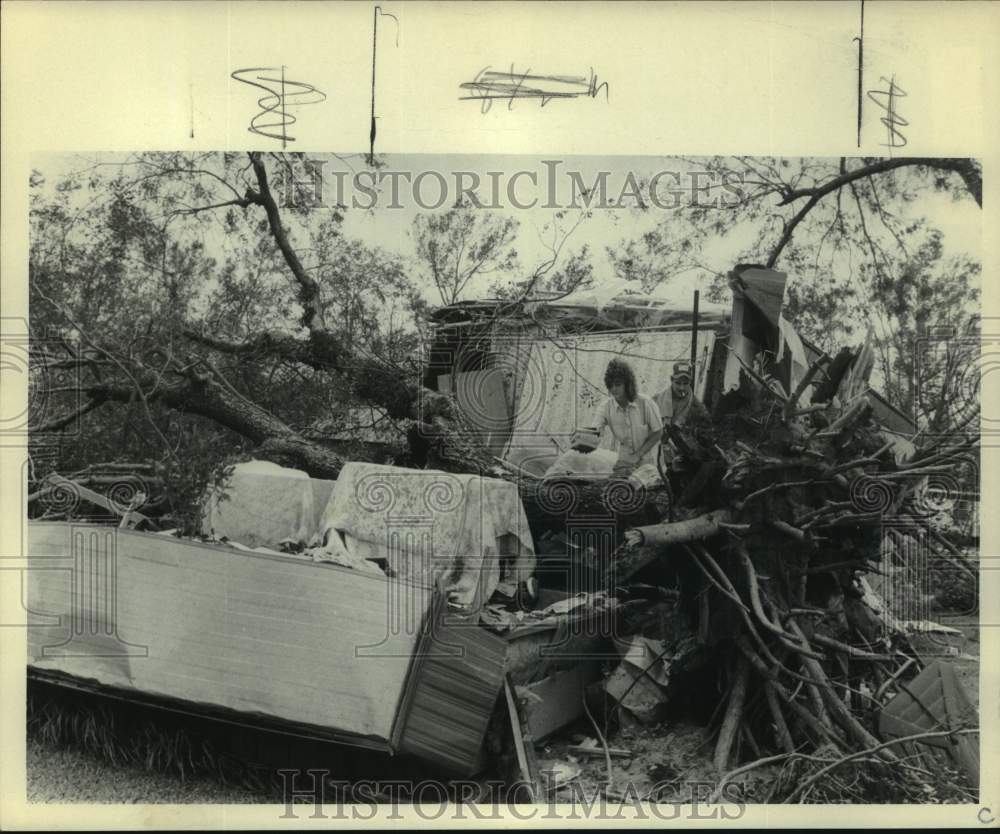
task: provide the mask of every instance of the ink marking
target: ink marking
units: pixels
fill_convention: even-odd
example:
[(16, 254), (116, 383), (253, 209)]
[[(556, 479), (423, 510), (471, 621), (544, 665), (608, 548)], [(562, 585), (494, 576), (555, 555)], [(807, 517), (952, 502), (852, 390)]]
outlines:
[(379, 16), (386, 16), (392, 18), (396, 23), (396, 44), (398, 48), (398, 18), (393, 14), (383, 12), (380, 6), (375, 6), (373, 13), (372, 69), (371, 96), (371, 116), (369, 137), (370, 141), (369, 164), (374, 164), (374, 146), (376, 134), (375, 94), (376, 90), (376, 62), (377, 40), (377, 28)]
[(286, 79), (284, 66), (276, 68), (248, 68), (235, 71), (230, 76), (236, 80), (263, 90), (268, 94), (258, 99), (258, 105), (263, 109), (253, 117), (248, 128), (248, 132), (282, 141), (282, 148), (296, 139), (288, 134), (288, 128), (298, 120), (286, 109), (290, 107), (317, 104), (325, 100), (327, 95), (310, 84)]
[(899, 128), (908, 126), (909, 122), (896, 112), (896, 103), (898, 98), (906, 97), (907, 93), (895, 83), (895, 75), (889, 79), (882, 76), (881, 80), (889, 87), (885, 90), (872, 90), (867, 93), (868, 97), (885, 111), (886, 115), (879, 119), (888, 131), (888, 142), (882, 143), (884, 147), (895, 148), (904, 147), (908, 141)]
[(864, 26), (864, 0), (861, 0), (861, 8), (860, 29), (859, 36), (853, 39), (858, 45), (857, 86), (857, 147), (861, 148), (861, 139), (863, 108), (863, 48)]
[(476, 75), (473, 81), (460, 84), (460, 89), (470, 91), (469, 95), (460, 96), (458, 100), (475, 100), (481, 102), (481, 113), (490, 112), (494, 100), (506, 99), (510, 111), (515, 99), (537, 99), (542, 108), (554, 99), (571, 99), (583, 97), (595, 98), (603, 91), (607, 101), (609, 97), (609, 83), (600, 81), (591, 67), (590, 76), (532, 75), (530, 68), (518, 73), (512, 63), (509, 72), (496, 72), (487, 66)]

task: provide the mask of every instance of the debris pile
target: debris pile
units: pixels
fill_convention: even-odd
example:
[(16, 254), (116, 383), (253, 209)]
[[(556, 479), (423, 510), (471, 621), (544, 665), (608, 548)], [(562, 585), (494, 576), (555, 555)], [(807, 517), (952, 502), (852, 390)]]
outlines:
[[(722, 398), (712, 422), (668, 431), (684, 462), (677, 472), (663, 473), (671, 499), (664, 520), (627, 529), (622, 546), (603, 560), (604, 588), (621, 594), (637, 582), (676, 588), (684, 626), (694, 638), (679, 645), (633, 635), (618, 640), (622, 661), (606, 665), (605, 693), (641, 725), (653, 726), (662, 718), (670, 680), (670, 662), (697, 645), (701, 656), (697, 667), (713, 669), (723, 694), (710, 725), (715, 737), (712, 757), (717, 778), (748, 761), (813, 759), (815, 769), (840, 759), (871, 762), (875, 768), (910, 760), (903, 746), (879, 734), (879, 716), (897, 694), (904, 693), (923, 665), (910, 644), (905, 622), (895, 619), (864, 578), (866, 573), (880, 573), (883, 554), (900, 543), (889, 520), (906, 519), (909, 535), (973, 578), (976, 570), (933, 524), (935, 479), (945, 478), (973, 454), (979, 437), (957, 435), (906, 451), (873, 419), (871, 405), (863, 393), (843, 405), (830, 394), (826, 402), (799, 403), (805, 390), (827, 362), (821, 357), (790, 396), (764, 379), (745, 377), (740, 389)], [(902, 786), (900, 795), (919, 794), (930, 775), (925, 764), (877, 771)], [(976, 727), (975, 710), (966, 710), (959, 719), (940, 719), (931, 729), (960, 738), (963, 751)], [(975, 786), (978, 777), (965, 766), (964, 784)], [(966, 750), (961, 760), (944, 760), (949, 767), (973, 760)], [(788, 784), (788, 796), (801, 784)]]
[[(464, 618), (462, 634), (494, 652), (488, 668), (426, 666), (407, 680), (433, 684), (408, 720), (430, 760), (472, 767), (516, 754), (516, 780), (548, 793), (584, 781), (595, 767), (607, 769), (599, 788), (611, 797), (622, 766), (645, 771), (651, 783), (674, 779), (682, 796), (681, 764), (656, 757), (683, 736), (686, 767), (701, 755), (699, 776), (744, 784), (772, 774), (762, 801), (831, 799), (925, 801), (934, 775), (949, 774), (937, 798), (972, 802), (978, 777), (975, 708), (955, 693), (954, 675), (927, 664), (912, 633), (935, 628), (924, 605), (902, 613), (877, 595), (865, 575), (893, 578), (894, 565), (910, 566), (924, 552), (975, 583), (976, 569), (952, 542), (941, 498), (955, 494), (956, 472), (978, 466), (974, 412), (945, 436), (914, 446), (886, 418), (894, 409), (869, 389), (870, 346), (830, 358), (800, 345), (779, 315), (784, 276), (748, 268), (738, 286), (732, 321), (708, 333), (697, 328), (646, 334), (650, 379), (690, 340), (691, 358), (703, 347), (707, 415), (665, 429), (672, 453), (624, 478), (614, 476), (616, 457), (585, 430), (568, 451), (555, 441), (579, 415), (573, 397), (597, 387), (560, 385), (567, 348), (542, 339), (531, 346), (546, 396), (545, 421), (529, 426), (535, 408), (523, 382), (510, 410), (486, 351), (464, 321), (447, 322), (427, 370), (454, 420), (444, 421), (432, 408), (421, 427), (448, 444), (426, 441), (427, 469), (399, 468), (358, 461), (345, 464), (334, 483), (258, 462), (241, 464), (214, 489), (201, 540), (272, 556), (336, 564), (379, 580), (362, 608), (374, 610), (395, 579), (436, 590), (442, 605), (427, 603), (425, 625), (445, 616)], [(30, 496), (37, 519), (79, 519), (81, 504), (96, 506), (120, 528), (156, 528), (168, 519), (146, 516), (147, 489), (124, 465), (104, 494), (53, 473)], [(442, 730), (454, 719), (437, 710), (437, 700), (457, 680), (471, 683), (473, 728), (501, 723), (503, 734), (487, 731), (477, 759), (475, 732), (464, 731), (460, 756)], [(594, 336), (577, 358), (593, 379), (625, 336)], [(466, 389), (492, 393), (483, 409), (464, 412), (458, 406)], [(918, 599), (922, 590), (908, 572), (894, 583)], [(476, 358), (471, 370), (454, 358), (474, 342)], [(840, 780), (843, 764), (859, 769), (852, 783)], [(411, 658), (401, 651), (397, 662), (404, 673)]]

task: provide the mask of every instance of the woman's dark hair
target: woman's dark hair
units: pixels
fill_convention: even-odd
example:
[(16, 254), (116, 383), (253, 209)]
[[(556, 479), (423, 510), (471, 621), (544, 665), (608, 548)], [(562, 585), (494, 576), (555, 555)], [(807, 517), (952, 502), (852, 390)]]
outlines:
[(633, 370), (627, 362), (619, 359), (612, 359), (608, 365), (604, 377), (604, 381), (606, 388), (610, 388), (613, 383), (620, 382), (624, 383), (625, 387), (626, 398), (630, 402), (635, 402), (637, 395), (637, 385), (635, 376)]

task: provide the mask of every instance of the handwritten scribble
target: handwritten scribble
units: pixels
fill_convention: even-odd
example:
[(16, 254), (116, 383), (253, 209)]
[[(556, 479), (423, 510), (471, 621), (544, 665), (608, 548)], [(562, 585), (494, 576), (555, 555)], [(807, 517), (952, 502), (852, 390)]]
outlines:
[(879, 120), (886, 127), (888, 134), (888, 141), (882, 145), (891, 148), (905, 147), (907, 140), (899, 128), (909, 126), (908, 121), (896, 112), (897, 99), (906, 97), (907, 93), (895, 83), (895, 75), (888, 79), (882, 76), (881, 80), (888, 86), (886, 90), (869, 90), (866, 96), (884, 110), (886, 115)]
[(537, 99), (543, 107), (554, 99), (570, 99), (584, 97), (596, 98), (602, 90), (609, 101), (609, 86), (607, 82), (600, 82), (591, 67), (590, 76), (532, 75), (530, 68), (518, 73), (513, 64), (508, 72), (493, 71), (489, 66), (478, 72), (473, 81), (460, 84), (460, 89), (469, 91), (469, 95), (460, 96), (458, 100), (475, 100), (481, 102), (481, 113), (488, 113), (496, 99), (506, 99), (511, 110), (515, 99)]
[(264, 137), (280, 140), (284, 149), (288, 144), (296, 139), (288, 134), (288, 128), (297, 122), (297, 118), (288, 111), (288, 107), (316, 104), (326, 100), (327, 95), (310, 84), (285, 78), (285, 66), (277, 67), (247, 68), (235, 71), (230, 75), (233, 79), (265, 91), (267, 95), (259, 98), (257, 104), (263, 109), (251, 119), (248, 131)]

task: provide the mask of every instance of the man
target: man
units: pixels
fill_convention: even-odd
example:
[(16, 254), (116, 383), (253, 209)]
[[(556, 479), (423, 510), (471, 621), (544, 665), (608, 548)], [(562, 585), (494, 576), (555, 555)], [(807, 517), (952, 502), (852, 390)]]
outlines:
[(647, 463), (656, 465), (656, 450), (662, 431), (662, 421), (658, 407), (652, 398), (638, 392), (635, 376), (631, 367), (624, 360), (612, 359), (607, 367), (604, 382), (610, 396), (601, 406), (596, 416), (594, 429), (598, 434), (607, 425), (617, 442), (619, 455), (613, 471), (615, 475), (626, 477), (640, 466)]
[[(695, 395), (692, 389), (692, 364), (686, 361), (674, 362), (670, 385), (655, 398), (656, 403), (665, 424), (678, 428), (693, 422), (709, 421), (710, 417), (707, 409)], [(665, 435), (662, 448), (664, 460), (669, 463), (679, 464), (672, 444)]]
[(708, 410), (694, 394), (692, 388), (692, 367), (690, 362), (680, 360), (673, 365), (670, 385), (655, 398), (663, 421), (675, 426), (680, 426), (692, 419), (696, 420), (709, 419)]

